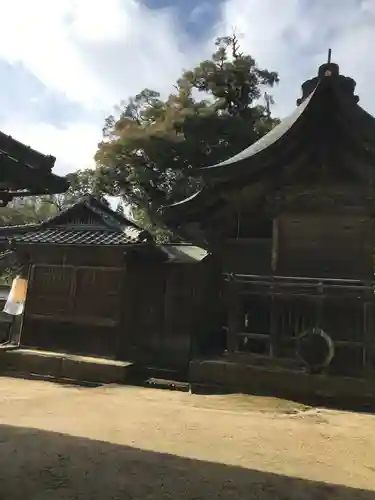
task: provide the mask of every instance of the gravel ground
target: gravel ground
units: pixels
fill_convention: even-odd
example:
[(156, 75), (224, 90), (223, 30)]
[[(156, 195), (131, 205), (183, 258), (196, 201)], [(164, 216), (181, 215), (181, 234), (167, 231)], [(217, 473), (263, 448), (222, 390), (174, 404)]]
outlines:
[(244, 396), (205, 396), (143, 388), (111, 386), (88, 388), (59, 385), (47, 382), (5, 378), (0, 378), (0, 500), (109, 499), (172, 500), (225, 499), (291, 500), (358, 499), (375, 500), (375, 416), (371, 415), (308, 408), (282, 400)]

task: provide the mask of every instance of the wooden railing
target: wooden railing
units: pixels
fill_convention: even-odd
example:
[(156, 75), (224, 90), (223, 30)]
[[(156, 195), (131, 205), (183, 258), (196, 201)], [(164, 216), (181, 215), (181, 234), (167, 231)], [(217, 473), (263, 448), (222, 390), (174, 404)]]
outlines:
[[(308, 329), (318, 327), (324, 329), (332, 338), (342, 359), (358, 358), (356, 362), (363, 368), (373, 369), (375, 348), (374, 322), (375, 310), (375, 282), (358, 280), (299, 277), (234, 274), (226, 274), (228, 313), (227, 348), (229, 352), (247, 350), (273, 357), (293, 356), (295, 352), (295, 342), (299, 335)], [(349, 354), (342, 354), (346, 349)]]

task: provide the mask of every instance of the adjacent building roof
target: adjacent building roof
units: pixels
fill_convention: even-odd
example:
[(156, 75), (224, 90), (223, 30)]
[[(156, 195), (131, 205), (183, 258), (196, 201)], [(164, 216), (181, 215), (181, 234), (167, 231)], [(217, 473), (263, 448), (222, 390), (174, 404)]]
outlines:
[(18, 243), (41, 244), (50, 244), (54, 245), (58, 244), (69, 245), (126, 245), (130, 243), (138, 242), (138, 238), (129, 237), (125, 231), (116, 231), (104, 229), (89, 230), (85, 229), (46, 228), (41, 228), (41, 229), (19, 235), (14, 238)]
[(206, 258), (210, 254), (206, 250), (200, 247), (192, 245), (186, 244), (182, 244), (174, 245), (170, 244), (161, 246), (161, 248), (168, 258), (168, 261), (172, 263), (196, 263), (200, 262)]
[(15, 197), (19, 196), (49, 194), (63, 193), (68, 189), (69, 185), (66, 179), (58, 176), (52, 173), (56, 158), (52, 156), (45, 155), (25, 145), (0, 131), (0, 200), (4, 206)]
[(227, 194), (252, 183), (267, 174), (277, 173), (292, 163), (298, 161), (299, 166), (337, 162), (340, 167), (349, 169), (366, 180), (375, 180), (375, 119), (358, 105), (358, 97), (354, 95), (355, 81), (340, 74), (338, 65), (330, 62), (319, 67), (318, 76), (307, 81), (302, 86), (303, 97), (296, 102), (298, 106), (295, 111), (261, 139), (236, 155), (218, 164), (199, 169), (197, 174), (203, 178), (205, 186), (202, 190), (182, 202), (162, 208), (161, 212), (164, 220), (170, 227), (178, 228), (185, 223), (199, 221), (203, 215), (212, 210), (225, 198)]
[[(0, 245), (6, 246), (9, 241), (17, 246), (38, 245), (91, 246), (123, 246), (125, 250), (129, 248), (147, 247), (154, 250), (161, 259), (170, 263), (189, 264), (201, 262), (209, 255), (207, 251), (197, 246), (186, 244), (173, 244), (157, 245), (150, 234), (128, 219), (112, 210), (106, 203), (91, 196), (86, 196), (77, 203), (55, 217), (40, 224), (32, 224), (0, 227)], [(15, 258), (15, 254), (10, 250), (6, 250), (0, 256), (0, 269), (8, 266)]]
[(86, 196), (77, 203), (59, 214), (43, 223), (20, 226), (10, 226), (0, 227), (0, 240), (11, 240), (19, 245), (25, 244), (100, 245), (126, 245), (144, 243), (152, 241), (151, 235), (129, 220), (113, 211), (103, 202), (91, 196)]

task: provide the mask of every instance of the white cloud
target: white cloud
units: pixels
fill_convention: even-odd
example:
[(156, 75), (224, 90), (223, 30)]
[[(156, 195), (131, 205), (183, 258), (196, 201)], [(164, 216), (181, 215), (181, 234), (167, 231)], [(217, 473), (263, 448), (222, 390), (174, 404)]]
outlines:
[(57, 161), (54, 169), (54, 173), (64, 175), (77, 169), (92, 168), (94, 165), (93, 157), (96, 151), (97, 145), (101, 138), (100, 128), (100, 124), (76, 123), (71, 124), (65, 129), (60, 129), (48, 123), (36, 122), (9, 121), (2, 126), (4, 132), (39, 151), (56, 157)]
[(182, 50), (180, 45), (181, 37), (171, 11), (150, 10), (133, 0), (32, 0), (14, 0), (10, 2), (0, 0), (3, 27), (0, 33), (0, 56), (12, 61), (20, 61), (37, 77), (50, 88), (63, 93), (70, 99), (82, 103), (91, 109), (107, 109), (126, 96), (137, 92), (144, 87), (159, 85), (162, 89), (171, 88), (183, 65), (191, 60), (195, 50), (191, 45)]
[(261, 66), (279, 71), (281, 82), (279, 86), (273, 93), (277, 100), (276, 112), (283, 116), (292, 112), (296, 100), (300, 95), (300, 86), (303, 81), (316, 75), (317, 67), (326, 61), (328, 48), (332, 48), (333, 60), (339, 64), (341, 73), (354, 78), (357, 82), (357, 92), (361, 98), (361, 103), (371, 112), (375, 114), (375, 97), (372, 89), (375, 76), (375, 67), (372, 56), (375, 27), (375, 0), (320, 0), (316, 2), (305, 0), (285, 0), (281, 2), (277, 0), (227, 0), (222, 9), (222, 21), (217, 32), (226, 33), (234, 27), (241, 37), (242, 49), (252, 54)]
[(217, 4), (205, 0), (201, 0), (201, 4), (200, 4), (193, 8), (188, 17), (186, 21), (199, 24), (202, 19), (206, 19), (211, 13), (211, 12), (217, 8)]
[[(30, 117), (11, 117), (0, 125), (4, 130), (41, 151), (58, 156), (57, 171), (64, 172), (92, 165), (92, 158), (101, 135), (104, 115), (109, 112), (114, 104), (148, 86), (167, 93), (184, 67), (189, 67), (212, 51), (211, 42), (215, 33), (219, 36), (230, 34), (234, 26), (241, 37), (242, 49), (252, 54), (261, 66), (280, 71), (281, 84), (273, 93), (277, 101), (275, 112), (280, 115), (290, 114), (300, 96), (300, 85), (305, 79), (315, 76), (318, 65), (325, 61), (329, 46), (333, 51), (333, 59), (340, 64), (341, 72), (356, 79), (361, 102), (369, 111), (375, 114), (375, 98), (372, 91), (372, 83), (375, 79), (375, 65), (372, 61), (372, 41), (375, 30), (375, 0), (321, 0), (317, 3), (304, 0), (226, 0), (221, 6), (221, 22), (215, 27), (207, 28), (207, 43), (195, 42), (186, 38), (171, 9), (150, 10), (135, 0), (1, 0), (2, 28), (0, 32), (0, 57), (11, 62), (20, 62), (50, 90), (63, 93), (69, 100), (79, 103), (95, 118), (67, 124), (66, 129), (59, 129), (48, 123), (34, 123)], [(207, 0), (202, 0), (202, 10), (208, 5)]]
[(168, 92), (184, 68), (199, 60), (198, 49), (191, 43), (186, 45), (171, 10), (151, 10), (134, 0), (14, 0), (0, 0), (0, 9), (2, 16), (2, 28), (0, 32), (0, 57), (12, 63), (21, 63), (50, 90), (62, 93), (68, 99), (79, 103), (96, 116), (94, 122), (69, 124), (65, 130), (56, 129), (52, 124), (24, 122), (19, 116), (17, 122), (12, 118), (1, 125), (4, 130), (35, 148), (39, 148), (44, 152), (50, 152), (58, 158), (57, 166), (60, 172), (90, 164), (100, 137), (105, 115), (111, 112), (113, 106), (123, 99), (147, 87)]

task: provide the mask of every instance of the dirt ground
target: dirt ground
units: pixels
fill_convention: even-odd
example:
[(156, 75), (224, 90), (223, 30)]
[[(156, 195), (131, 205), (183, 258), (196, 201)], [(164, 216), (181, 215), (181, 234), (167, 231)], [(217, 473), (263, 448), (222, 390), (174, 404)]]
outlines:
[(106, 386), (91, 388), (63, 386), (47, 382), (0, 378), (0, 500), (109, 499), (175, 500), (224, 499), (294, 500), (355, 499), (375, 500), (375, 416), (369, 415), (308, 408), (284, 401), (257, 397), (233, 396), (199, 396), (186, 393), (130, 387)]

